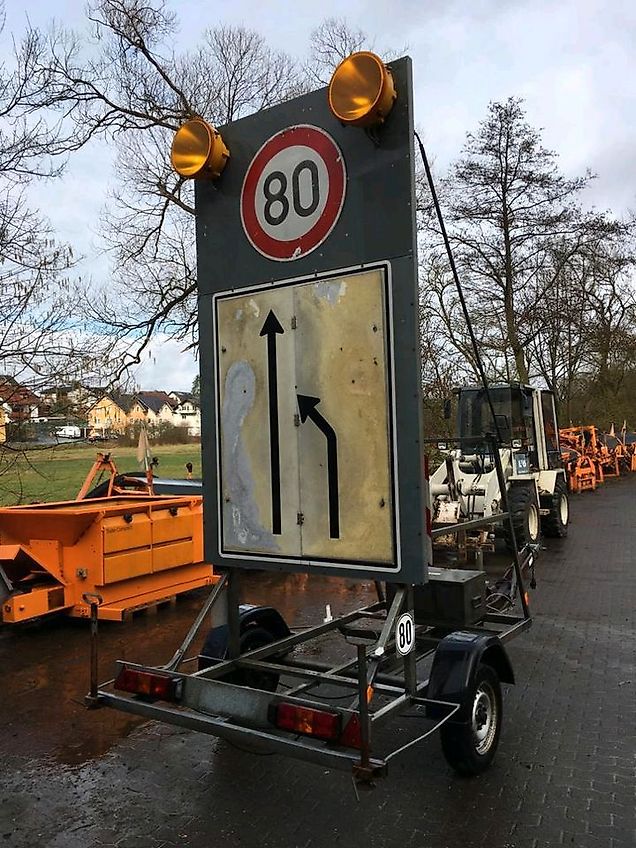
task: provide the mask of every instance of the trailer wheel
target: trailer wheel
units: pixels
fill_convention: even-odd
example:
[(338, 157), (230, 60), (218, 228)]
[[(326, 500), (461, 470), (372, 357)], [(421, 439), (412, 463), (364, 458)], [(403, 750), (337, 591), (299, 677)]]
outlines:
[[(522, 549), (528, 544), (535, 544), (539, 541), (540, 533), (540, 517), (538, 505), (533, 492), (528, 487), (519, 485), (511, 487), (508, 491), (508, 505), (512, 518), (518, 550)], [(504, 535), (507, 547), (512, 552), (513, 544), (507, 520), (504, 526)]]
[[(220, 679), (229, 683), (274, 692), (278, 688), (279, 677), (278, 673), (261, 671), (253, 669), (243, 669), (228, 673)], [(276, 638), (268, 629), (251, 623), (240, 635), (240, 653), (243, 654), (272, 643)], [(206, 657), (219, 656), (218, 646), (215, 641), (215, 633), (214, 629), (209, 632), (202, 649), (202, 655), (199, 665), (200, 670), (213, 665), (213, 660), (205, 661)]]
[(502, 699), (499, 677), (491, 666), (481, 663), (477, 668), (471, 685), (467, 693), (468, 712), (468, 721), (460, 724), (445, 723), (440, 730), (442, 749), (448, 764), (461, 775), (472, 776), (483, 772), (491, 765), (497, 749), (500, 735), (502, 719)]
[[(241, 680), (234, 681), (241, 685), (273, 692), (278, 688), (279, 677), (277, 673), (249, 669), (236, 674)], [(263, 627), (253, 625), (246, 628), (241, 637), (240, 643), (241, 655), (271, 643), (276, 640), (272, 633)]]
[(561, 538), (566, 537), (568, 533), (569, 513), (569, 504), (566, 484), (561, 478), (556, 481), (554, 492), (549, 501), (550, 514), (543, 519), (542, 527), (546, 536)]

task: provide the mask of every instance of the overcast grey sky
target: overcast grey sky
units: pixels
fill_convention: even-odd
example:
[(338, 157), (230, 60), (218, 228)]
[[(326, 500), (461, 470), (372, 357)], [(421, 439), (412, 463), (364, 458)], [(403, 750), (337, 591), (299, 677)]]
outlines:
[[(173, 0), (169, 4), (181, 21), (180, 47), (194, 46), (205, 28), (223, 23), (242, 24), (262, 32), (269, 44), (303, 59), (311, 30), (326, 17), (346, 15), (350, 25), (364, 29), (380, 47), (406, 47), (414, 62), (416, 122), (423, 131), (428, 152), (440, 174), (460, 152), (465, 134), (484, 117), (488, 102), (514, 95), (525, 97), (529, 122), (544, 129), (544, 144), (560, 153), (561, 168), (571, 177), (590, 169), (599, 175), (587, 192), (586, 203), (622, 214), (636, 205), (636, 2), (624, 0), (563, 0), (394, 0), (390, 2), (351, 0), (345, 5), (335, 0), (276, 2), (252, 0), (212, 3), (207, 0)], [(107, 273), (107, 259), (97, 256), (97, 223), (101, 208), (107, 203), (111, 163), (106, 150), (94, 148), (79, 153), (61, 182), (38, 188), (34, 195), (61, 238), (68, 240), (87, 256), (82, 272), (99, 276)], [(77, 28), (85, 27), (82, 1), (60, 0), (55, 4), (5, 0), (7, 19), (2, 46), (4, 55), (10, 46), (10, 35), (20, 36), (27, 14), (32, 24), (45, 26), (53, 13), (59, 22)], [(197, 369), (190, 355), (175, 356), (175, 347), (158, 344), (136, 376), (143, 388), (188, 388)]]

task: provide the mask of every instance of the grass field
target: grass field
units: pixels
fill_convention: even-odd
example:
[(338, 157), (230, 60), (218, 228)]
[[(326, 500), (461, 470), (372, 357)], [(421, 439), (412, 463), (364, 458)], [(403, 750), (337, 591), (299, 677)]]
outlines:
[[(129, 472), (141, 469), (136, 459), (137, 447), (57, 445), (53, 446), (35, 446), (24, 452), (3, 448), (0, 452), (0, 505), (4, 506), (22, 503), (41, 502), (74, 499), (99, 451), (110, 451), (119, 472)], [(182, 445), (152, 446), (151, 451), (159, 460), (156, 477), (186, 478), (185, 462), (193, 462), (193, 478), (201, 477), (200, 444)]]

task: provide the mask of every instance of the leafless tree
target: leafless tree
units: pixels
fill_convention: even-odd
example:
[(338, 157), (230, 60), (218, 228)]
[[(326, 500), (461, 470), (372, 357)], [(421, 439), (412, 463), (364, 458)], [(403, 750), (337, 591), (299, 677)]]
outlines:
[(72, 32), (56, 26), (45, 32), (32, 28), (26, 36), (37, 58), (29, 70), (30, 84), (21, 101), (25, 119), (53, 111), (59, 117), (53, 154), (70, 153), (100, 138), (116, 149), (116, 181), (103, 223), (103, 232), (113, 265), (113, 274), (107, 284), (89, 281), (80, 300), (92, 323), (117, 339), (123, 370), (139, 361), (154, 334), (161, 333), (196, 348), (196, 268), (193, 219), (194, 204), (192, 183), (182, 181), (170, 168), (169, 152), (174, 132), (186, 119), (199, 116), (219, 126), (306, 91), (327, 80), (338, 61), (353, 50), (370, 45), (367, 36), (341, 19), (327, 19), (311, 36), (309, 60), (303, 65), (282, 51), (272, 50), (258, 33), (245, 27), (221, 26), (205, 31), (199, 46), (178, 54), (173, 46), (179, 22), (163, 0), (92, 0), (88, 7), (89, 32)]
[[(559, 172), (556, 154), (542, 147), (540, 132), (528, 125), (521, 101), (512, 97), (504, 103), (492, 103), (477, 132), (468, 134), (464, 152), (442, 183), (442, 195), (450, 235), (472, 315), (491, 375), (528, 382), (533, 374), (545, 375), (563, 365), (559, 352), (550, 349), (545, 333), (547, 327), (557, 328), (550, 341), (561, 340), (565, 315), (557, 311), (561, 292), (568, 292), (564, 301), (575, 311), (577, 297), (570, 289), (580, 257), (591, 254), (625, 235), (626, 228), (607, 216), (581, 211), (579, 194), (593, 176), (589, 173), (579, 178), (568, 179)], [(470, 360), (461, 328), (464, 324), (454, 293), (447, 283), (431, 289), (431, 296), (450, 346)], [(420, 198), (423, 224), (429, 228), (429, 250), (423, 254), (426, 263), (439, 253), (438, 236), (424, 192)], [(566, 312), (568, 323), (574, 317)], [(550, 309), (552, 324), (547, 320)]]
[[(59, 149), (58, 124), (48, 125), (39, 114), (31, 114), (29, 103), (37, 88), (37, 70), (39, 59), (39, 41), (31, 32), (16, 50), (13, 59), (0, 65), (0, 423), (2, 437), (0, 441), (0, 499), (14, 501), (20, 497), (21, 475), (30, 462), (25, 451), (16, 446), (13, 440), (20, 437), (18, 421), (29, 423), (30, 407), (25, 401), (31, 399), (37, 405), (35, 394), (53, 381), (70, 382), (93, 371), (107, 349), (78, 312), (69, 284), (75, 261), (71, 247), (56, 240), (45, 217), (31, 205), (28, 193), (30, 186), (38, 180), (55, 179), (63, 170), (63, 161), (54, 158)], [(10, 478), (13, 489), (9, 495), (4, 491)], [(0, 2), (0, 34), (4, 19)]]
[(218, 126), (281, 101), (303, 90), (303, 73), (287, 54), (270, 49), (259, 34), (243, 27), (222, 26), (206, 31), (198, 48), (179, 54), (171, 46), (179, 23), (162, 0), (98, 0), (88, 6), (91, 35), (53, 28), (46, 33), (31, 29), (26, 38), (37, 46), (37, 62), (31, 73), (31, 86), (22, 101), (25, 117), (42, 114), (42, 110), (56, 110), (59, 117), (58, 138), (53, 153), (70, 152), (102, 138), (115, 147), (117, 181), (104, 220), (104, 234), (113, 264), (113, 274), (107, 285), (91, 280), (84, 289), (82, 304), (93, 325), (116, 338), (121, 356), (121, 371), (139, 361), (153, 334), (160, 332), (190, 345), (196, 344), (196, 263), (194, 246), (193, 185), (180, 179), (170, 168), (169, 153), (174, 132), (187, 119), (199, 116)]
[(33, 91), (33, 78), (39, 57), (37, 37), (30, 33), (16, 52), (14, 66), (0, 65), (0, 372), (26, 379), (34, 389), (56, 372), (67, 376), (85, 366), (89, 349), (96, 353), (93, 343), (85, 346), (86, 328), (74, 315), (70, 306), (68, 275), (74, 263), (71, 247), (56, 242), (45, 218), (28, 204), (27, 192), (30, 184), (39, 179), (52, 179), (59, 175), (62, 164), (51, 159), (58, 141), (57, 126), (49, 127), (38, 115), (29, 115), (25, 106)]
[(328, 84), (334, 70), (341, 61), (349, 55), (362, 49), (373, 49), (373, 43), (365, 32), (358, 28), (351, 27), (345, 19), (330, 17), (323, 22), (311, 32), (309, 58), (305, 65), (305, 69), (308, 81), (315, 87)]

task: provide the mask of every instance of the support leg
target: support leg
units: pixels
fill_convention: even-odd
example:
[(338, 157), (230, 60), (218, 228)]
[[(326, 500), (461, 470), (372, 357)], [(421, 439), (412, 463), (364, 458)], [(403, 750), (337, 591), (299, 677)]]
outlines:
[(240, 626), (239, 615), (240, 593), (240, 570), (233, 568), (227, 572), (228, 581), (227, 600), (228, 632), (229, 637), (228, 648), (228, 655), (229, 659), (234, 659), (238, 657), (240, 653)]

